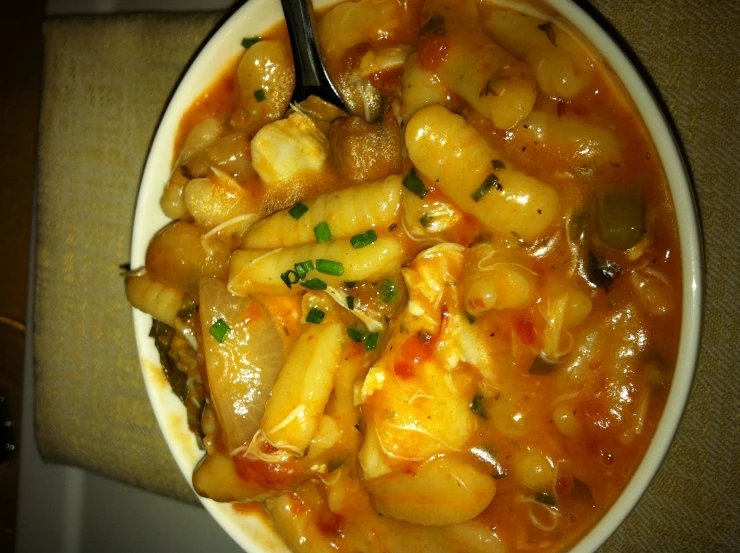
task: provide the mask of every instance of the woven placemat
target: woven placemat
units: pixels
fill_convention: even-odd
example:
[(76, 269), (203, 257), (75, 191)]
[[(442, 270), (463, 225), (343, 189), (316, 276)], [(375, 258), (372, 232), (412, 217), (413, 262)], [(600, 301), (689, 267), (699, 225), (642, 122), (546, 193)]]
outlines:
[[(39, 154), (38, 245), (35, 315), (36, 415), (38, 445), (47, 460), (75, 465), (165, 495), (193, 503), (194, 497), (167, 450), (148, 403), (136, 355), (130, 311), (124, 297), (118, 266), (127, 260), (137, 187), (155, 125), (184, 66), (219, 19), (218, 15), (149, 15), (53, 19), (44, 25), (45, 68)], [(645, 66), (660, 91), (684, 143), (700, 201), (705, 237), (707, 272), (707, 308), (700, 364), (689, 405), (670, 453), (643, 500), (602, 549), (607, 552), (739, 551), (740, 496), (740, 373), (735, 366), (739, 358), (740, 233), (732, 223), (740, 206), (740, 36), (740, 3), (664, 0), (653, 2), (596, 0), (593, 4), (617, 28)]]

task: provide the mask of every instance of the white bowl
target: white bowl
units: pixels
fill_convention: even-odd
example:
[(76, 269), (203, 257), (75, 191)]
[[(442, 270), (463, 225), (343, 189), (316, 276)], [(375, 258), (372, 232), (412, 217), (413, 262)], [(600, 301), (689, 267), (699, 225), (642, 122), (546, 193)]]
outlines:
[[(674, 436), (689, 394), (697, 358), (700, 338), (703, 303), (703, 259), (697, 210), (687, 172), (674, 137), (661, 111), (642, 78), (620, 48), (594, 20), (571, 0), (546, 0), (546, 2), (593, 44), (626, 87), (647, 127), (660, 157), (671, 191), (677, 217), (682, 257), (683, 291), (682, 323), (677, 367), (665, 408), (648, 450), (628, 485), (610, 509), (571, 551), (581, 553), (595, 551), (614, 531), (634, 507), (656, 473)], [(158, 128), (147, 160), (136, 207), (131, 254), (131, 267), (143, 266), (147, 246), (153, 235), (169, 221), (159, 208), (159, 199), (170, 172), (176, 133), (181, 118), (192, 103), (219, 75), (225, 65), (241, 51), (242, 37), (260, 35), (283, 17), (279, 0), (250, 0), (235, 12), (211, 38), (187, 70), (168, 106)], [(157, 419), (169, 447), (186, 479), (191, 482), (192, 472), (202, 454), (188, 429), (184, 407), (170, 389), (162, 374), (157, 351), (148, 333), (152, 322), (149, 316), (134, 309), (135, 335), (146, 387)], [(288, 549), (274, 530), (258, 514), (237, 512), (229, 505), (201, 499), (207, 510), (238, 544), (251, 553), (288, 553)], [(333, 4), (337, 0), (315, 0), (316, 8)]]

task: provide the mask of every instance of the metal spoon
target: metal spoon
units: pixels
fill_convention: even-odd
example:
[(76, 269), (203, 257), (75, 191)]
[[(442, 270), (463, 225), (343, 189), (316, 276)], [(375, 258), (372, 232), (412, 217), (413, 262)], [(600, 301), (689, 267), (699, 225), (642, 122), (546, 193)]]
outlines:
[(298, 103), (313, 95), (341, 108), (348, 111), (335, 85), (332, 81), (321, 58), (313, 28), (313, 12), (311, 0), (281, 0), (293, 54), (296, 78), (296, 84), (291, 103)]

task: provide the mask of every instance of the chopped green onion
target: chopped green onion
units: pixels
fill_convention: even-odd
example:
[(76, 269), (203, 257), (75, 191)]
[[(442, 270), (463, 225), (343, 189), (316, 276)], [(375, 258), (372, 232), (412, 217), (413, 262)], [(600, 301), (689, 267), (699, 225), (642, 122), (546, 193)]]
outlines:
[(356, 283), (356, 281), (344, 281), (344, 286), (347, 288), (351, 289), (355, 287)]
[(347, 328), (346, 332), (349, 338), (355, 342), (359, 343), (366, 339), (367, 336), (365, 332), (360, 329), (352, 328)]
[(313, 261), (309, 260), (295, 264), (295, 271), (300, 279), (303, 279), (310, 271), (314, 270), (314, 266)]
[(379, 335), (376, 331), (368, 335), (365, 345), (365, 350), (368, 351), (375, 349), (377, 346)]
[(538, 492), (535, 496), (536, 501), (546, 505), (553, 506), (556, 504), (555, 498), (548, 494), (544, 492)]
[(420, 224), (425, 228), (429, 227), (432, 223), (433, 221), (433, 217), (428, 213), (424, 213), (419, 220)]
[(222, 319), (218, 319), (209, 329), (210, 334), (220, 343), (224, 342), (226, 337), (230, 331), (230, 328), (226, 322)]
[(358, 249), (365, 247), (373, 243), (377, 240), (377, 235), (374, 230), (371, 229), (363, 233), (358, 234), (351, 237), (350, 241), (353, 248)]
[[(285, 283), (288, 288), (291, 289), (293, 284), (297, 284), (300, 280), (299, 276), (296, 271), (292, 270), (288, 270), (280, 275), (281, 280)], [(294, 280), (290, 278), (294, 276)]]
[(263, 89), (259, 89), (254, 92), (254, 96), (257, 102), (261, 102), (265, 100), (266, 98), (266, 94), (264, 90)]
[(470, 314), (468, 314), (467, 317), (470, 324), (474, 324), (476, 320), (476, 317)]
[(324, 320), (325, 314), (322, 310), (315, 307), (312, 307), (308, 313), (306, 319), (306, 323), (319, 324)]
[(494, 169), (498, 170), (502, 169), (505, 169), (505, 165), (503, 161), (497, 159), (493, 159), (495, 160), (492, 160), (492, 165)]
[(416, 195), (423, 200), (429, 192), (424, 183), (413, 168), (411, 170), (402, 181), (403, 186)]
[(384, 303), (388, 303), (392, 302), (395, 296), (395, 284), (389, 280), (385, 280), (381, 286), (380, 295), (381, 299)]
[(481, 200), (485, 195), (489, 193), (492, 188), (498, 183), (498, 179), (494, 174), (489, 174), (477, 189), (470, 196), (473, 201), (477, 202)]
[(241, 44), (243, 48), (248, 49), (252, 46), (261, 41), (261, 37), (257, 36), (253, 37), (246, 37), (242, 39)]
[(308, 289), (315, 290), (325, 290), (327, 287), (326, 283), (321, 280), (317, 278), (313, 278), (315, 279), (310, 279), (301, 283), (302, 286)]
[(314, 232), (317, 242), (324, 242), (332, 240), (332, 234), (328, 224), (325, 222), (321, 222), (314, 228)]
[(354, 310), (354, 302), (355, 298), (353, 296), (349, 296), (349, 294), (346, 298), (346, 302), (349, 310)]
[(334, 261), (323, 259), (316, 259), (316, 268), (319, 272), (330, 275), (335, 276), (341, 276), (344, 272), (344, 268), (342, 263)]
[(297, 220), (301, 218), (305, 213), (309, 211), (309, 208), (304, 204), (299, 202), (293, 206), (288, 212), (291, 217)]

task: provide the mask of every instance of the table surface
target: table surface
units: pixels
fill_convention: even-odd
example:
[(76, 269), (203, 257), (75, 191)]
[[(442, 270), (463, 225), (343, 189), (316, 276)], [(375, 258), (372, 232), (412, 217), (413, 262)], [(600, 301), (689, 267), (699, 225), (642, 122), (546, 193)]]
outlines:
[[(33, 441), (33, 388), (30, 353), (26, 357), (22, 470), (18, 551), (158, 551), (162, 550), (197, 551), (205, 550), (238, 551), (233, 543), (202, 510), (143, 492), (75, 469), (41, 463)], [(738, 260), (725, 259), (739, 241), (732, 221), (718, 203), (709, 185), (737, 177), (737, 164), (732, 175), (722, 174), (716, 166), (707, 171), (704, 151), (697, 149), (709, 141), (738, 155), (737, 126), (740, 122), (736, 96), (730, 96), (725, 89), (705, 89), (718, 78), (708, 78), (715, 60), (707, 58), (700, 67), (682, 57), (686, 33), (660, 25), (661, 19), (680, 11), (679, 23), (698, 26), (703, 42), (691, 45), (711, 55), (714, 25), (727, 32), (728, 26), (717, 23), (723, 16), (740, 24), (737, 5), (729, 4), (718, 14), (718, 2), (703, 5), (711, 21), (699, 17), (678, 0), (663, 0), (649, 5), (650, 16), (636, 22), (634, 11), (639, 2), (625, 2), (623, 11), (604, 1), (594, 2), (630, 40), (635, 37), (638, 57), (656, 62), (647, 68), (661, 86), (669, 108), (682, 131), (702, 199), (713, 209), (704, 206), (704, 226), (716, 231), (726, 227), (725, 248), (712, 250), (708, 256), (710, 291), (716, 298), (731, 299), (725, 288), (738, 289)], [(633, 514), (628, 521), (636, 531), (646, 532), (645, 524), (652, 525), (656, 538), (670, 526), (665, 516), (674, 516), (685, 522), (685, 535), (689, 539), (696, 522), (707, 536), (714, 536), (715, 551), (731, 551), (730, 532), (740, 526), (737, 504), (719, 520), (693, 519), (686, 515), (698, 506), (711, 513), (717, 494), (708, 493), (720, 486), (726, 495), (740, 495), (736, 474), (740, 473), (737, 457), (720, 457), (715, 451), (697, 450), (690, 439), (676, 442), (669, 457), (670, 471), (662, 471), (654, 486), (663, 492), (679, 494), (681, 501), (692, 496), (694, 503), (675, 504), (656, 498), (641, 506), (638, 522)], [(724, 382), (724, 390), (717, 391), (716, 373), (705, 372), (696, 379), (695, 392), (724, 402), (721, 406), (706, 399), (695, 400), (682, 425), (690, 436), (708, 437), (718, 442), (723, 436), (736, 450), (740, 391), (737, 375)], [(221, 1), (178, 0), (48, 0), (47, 14), (94, 13), (148, 9), (221, 9), (230, 3)], [(738, 359), (738, 350), (732, 330), (738, 330), (737, 301), (730, 307), (716, 309), (707, 319), (707, 331), (725, 339), (726, 350), (704, 355), (703, 361), (713, 372), (719, 364)], [(729, 111), (729, 120), (711, 119), (713, 129), (734, 130), (735, 135), (717, 135), (701, 123), (712, 103)], [(700, 105), (673, 93), (686, 81), (707, 92), (708, 100)], [(721, 86), (739, 85), (736, 68), (731, 83), (719, 78)], [(616, 544), (610, 550), (641, 550)], [(716, 476), (733, 475), (726, 481), (711, 481)], [(696, 550), (696, 545), (686, 541), (683, 550)], [(730, 191), (727, 201), (737, 201), (737, 193)], [(729, 52), (716, 52), (726, 63)], [(727, 414), (723, 422), (717, 416), (718, 409)], [(35, 531), (42, 522), (46, 532)], [(654, 522), (645, 513), (655, 514)]]

